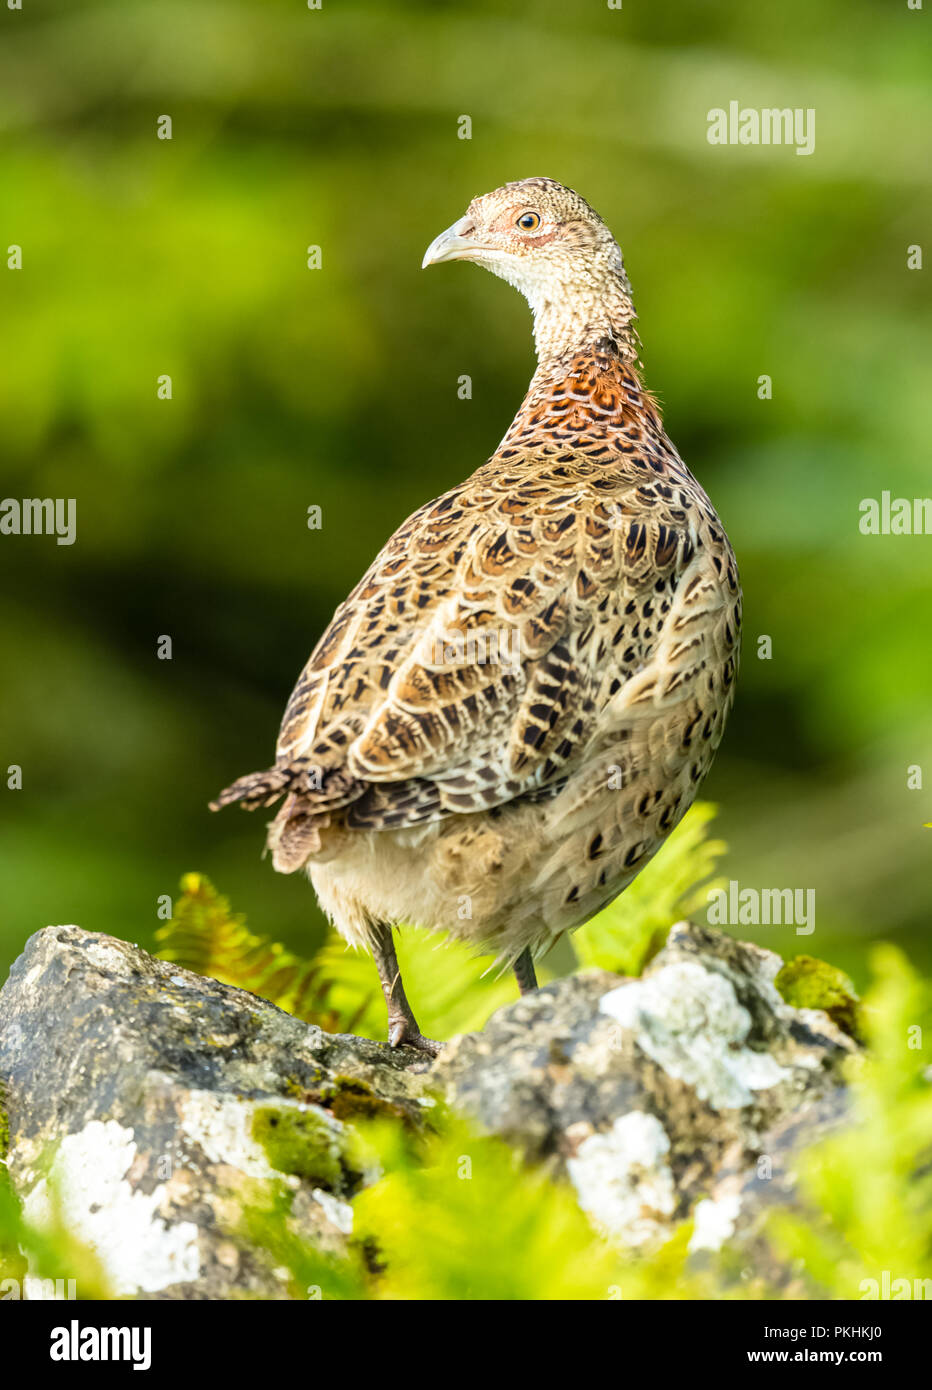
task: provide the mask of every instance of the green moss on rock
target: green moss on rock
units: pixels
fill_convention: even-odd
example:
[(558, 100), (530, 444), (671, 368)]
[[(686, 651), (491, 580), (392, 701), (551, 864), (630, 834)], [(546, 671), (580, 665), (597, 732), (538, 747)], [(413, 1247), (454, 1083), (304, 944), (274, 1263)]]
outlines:
[(292, 1077), (286, 1078), (283, 1089), (286, 1095), (302, 1102), (321, 1106), (340, 1122), (378, 1119), (395, 1119), (407, 1124), (411, 1124), (411, 1116), (404, 1106), (379, 1096), (371, 1085), (357, 1077), (339, 1074), (329, 1081), (311, 1087)]
[(858, 1041), (861, 1037), (859, 1019), (859, 998), (849, 977), (840, 969), (811, 956), (800, 955), (785, 964), (776, 976), (774, 983), (784, 1000), (793, 1007), (824, 1010), (839, 1028)]
[(333, 1126), (320, 1112), (309, 1107), (264, 1105), (255, 1110), (252, 1126), (252, 1136), (262, 1147), (271, 1166), (280, 1172), (292, 1174), (329, 1190), (340, 1189), (342, 1173), (339, 1137)]

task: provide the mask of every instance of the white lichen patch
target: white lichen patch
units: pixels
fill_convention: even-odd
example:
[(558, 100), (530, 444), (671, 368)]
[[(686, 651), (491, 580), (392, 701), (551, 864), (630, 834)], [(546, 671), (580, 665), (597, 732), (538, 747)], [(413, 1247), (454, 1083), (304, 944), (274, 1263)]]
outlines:
[(351, 1235), (353, 1230), (354, 1211), (351, 1205), (335, 1197), (321, 1188), (317, 1187), (312, 1190), (312, 1196), (322, 1209), (330, 1222), (345, 1235)]
[(85, 958), (104, 973), (119, 977), (127, 974), (127, 961), (125, 951), (120, 949), (119, 945), (111, 939), (88, 935), (83, 945)]
[[(777, 1011), (785, 1012), (787, 1007), (775, 984), (776, 978), (784, 964), (783, 958), (776, 952), (760, 947), (755, 949), (753, 957), (756, 967), (751, 976), (762, 997)], [(750, 954), (748, 944), (744, 943), (746, 954)]]
[(192, 1089), (185, 1094), (179, 1105), (180, 1130), (184, 1137), (200, 1148), (210, 1162), (234, 1167), (248, 1177), (268, 1180), (279, 1176), (271, 1166), (262, 1148), (252, 1136), (254, 1108), (251, 1104), (234, 1096)]
[(608, 1237), (628, 1246), (639, 1246), (666, 1232), (666, 1220), (673, 1215), (676, 1200), (673, 1177), (667, 1159), (671, 1142), (656, 1116), (636, 1110), (616, 1119), (610, 1131), (593, 1135), (582, 1142), (575, 1156), (567, 1160), (567, 1167), (581, 1206)]
[(20, 986), (25, 996), (29, 994), (36, 983), (42, 976), (45, 968), (42, 963), (36, 963), (23, 977)]
[(717, 1251), (733, 1235), (741, 1204), (739, 1194), (725, 1194), (717, 1198), (704, 1198), (696, 1206), (693, 1212), (694, 1228), (688, 1247), (691, 1252), (702, 1250)]
[(57, 1216), (76, 1237), (95, 1252), (116, 1296), (159, 1291), (173, 1284), (197, 1279), (200, 1272), (197, 1226), (188, 1221), (167, 1225), (160, 1215), (166, 1184), (160, 1184), (147, 1193), (134, 1188), (126, 1177), (138, 1153), (133, 1131), (113, 1121), (93, 1120), (79, 1132), (65, 1137), (58, 1147), (47, 1178), (40, 1179), (24, 1199), (25, 1218), (44, 1230), (53, 1225)]
[(769, 1088), (792, 1075), (768, 1053), (754, 1051), (744, 1045), (751, 1027), (751, 1016), (738, 1000), (732, 984), (720, 974), (692, 961), (673, 962), (641, 980), (634, 980), (603, 995), (599, 1009), (633, 1032), (638, 1046), (671, 1076), (693, 1086), (698, 1097), (717, 1109), (739, 1108), (752, 1103), (754, 1092)]
[[(296, 1188), (299, 1178), (273, 1167), (264, 1147), (254, 1136), (254, 1126), (257, 1109), (267, 1109), (269, 1102), (240, 1098), (235, 1095), (193, 1090), (186, 1093), (180, 1107), (180, 1128), (184, 1136), (198, 1146), (211, 1162), (235, 1168), (249, 1178), (280, 1181)], [(343, 1126), (319, 1107), (288, 1098), (274, 1097), (275, 1110), (283, 1111), (312, 1112), (329, 1135), (329, 1148), (334, 1161), (338, 1161), (341, 1150)]]
[(283, 1175), (271, 1166), (264, 1150), (252, 1135), (256, 1105), (235, 1095), (193, 1090), (185, 1094), (180, 1106), (180, 1127), (184, 1136), (201, 1149), (212, 1163), (228, 1165), (241, 1171), (247, 1177), (265, 1180), (280, 1179)]

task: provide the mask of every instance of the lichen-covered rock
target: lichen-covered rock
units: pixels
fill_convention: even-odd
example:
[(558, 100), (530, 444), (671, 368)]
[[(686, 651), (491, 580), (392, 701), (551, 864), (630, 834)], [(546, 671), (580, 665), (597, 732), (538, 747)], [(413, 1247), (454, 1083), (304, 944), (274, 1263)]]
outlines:
[(256, 1259), (237, 1230), (243, 1204), (257, 1204), (274, 1189), (289, 1192), (294, 1230), (324, 1249), (339, 1249), (351, 1225), (350, 1199), (362, 1180), (348, 1155), (346, 1120), (356, 1113), (378, 1112), (417, 1122), (427, 1065), (419, 1055), (354, 1037), (328, 1035), (253, 996), (157, 960), (131, 944), (71, 927), (50, 927), (31, 938), (0, 994), (0, 1067), (9, 1132), (8, 1171), (29, 1219), (40, 1225), (51, 1218), (54, 1203), (74, 1233), (97, 1252), (113, 1294), (181, 1298), (222, 1298), (234, 1291), (283, 1297), (282, 1279)]
[[(580, 1203), (609, 1238), (626, 1247), (647, 1248), (691, 1214), (693, 1259), (702, 1261), (729, 1239), (758, 1268), (768, 1258), (759, 1220), (770, 1203), (793, 1201), (792, 1157), (803, 1143), (844, 1119), (840, 1064), (857, 1046), (823, 1011), (786, 1005), (774, 985), (780, 957), (709, 929), (682, 922), (639, 980), (593, 972), (559, 980), (497, 1012), (482, 1032), (454, 1039), (436, 1060), (355, 1037), (325, 1034), (252, 995), (155, 959), (126, 942), (68, 927), (50, 927), (31, 938), (0, 994), (0, 1078), (9, 1129), (8, 1171), (30, 1219), (41, 1226), (57, 1205), (67, 1225), (96, 1252), (115, 1294), (165, 1298), (287, 1297), (286, 1276), (261, 1257), (242, 1231), (242, 1212), (271, 1190), (286, 1196), (292, 1230), (323, 1251), (341, 1251), (352, 1228), (354, 1195), (376, 1175), (360, 1171), (351, 1122), (374, 1113), (417, 1127), (440, 1097), (574, 1185)], [(792, 1273), (775, 1269), (772, 1277), (786, 1285)]]
[[(727, 1156), (704, 1195), (693, 1208), (694, 1231), (690, 1241), (691, 1265), (698, 1268), (713, 1262), (719, 1282), (757, 1286), (758, 1291), (771, 1298), (778, 1289), (783, 1297), (808, 1298), (811, 1293), (799, 1275), (803, 1273), (777, 1252), (767, 1230), (767, 1217), (772, 1209), (792, 1210), (811, 1221), (812, 1213), (801, 1198), (796, 1173), (797, 1161), (807, 1148), (826, 1139), (850, 1122), (847, 1091), (841, 1085), (790, 1113), (762, 1135), (756, 1153), (736, 1151)], [(715, 1258), (727, 1241), (731, 1258), (725, 1266)]]
[(640, 1247), (662, 1237), (697, 1204), (695, 1246), (710, 1249), (733, 1233), (750, 1192), (746, 1184), (757, 1159), (773, 1148), (772, 1134), (787, 1118), (841, 1089), (840, 1064), (857, 1046), (824, 1012), (787, 1006), (772, 983), (783, 962), (775, 954), (691, 923), (680, 923), (640, 979), (624, 979), (597, 971), (557, 982), (496, 1013), (483, 1032), (453, 1040), (431, 1073), (450, 1103), (470, 1111), (485, 1130), (499, 1134), (529, 1157), (568, 1174), (593, 1221), (620, 1245)]

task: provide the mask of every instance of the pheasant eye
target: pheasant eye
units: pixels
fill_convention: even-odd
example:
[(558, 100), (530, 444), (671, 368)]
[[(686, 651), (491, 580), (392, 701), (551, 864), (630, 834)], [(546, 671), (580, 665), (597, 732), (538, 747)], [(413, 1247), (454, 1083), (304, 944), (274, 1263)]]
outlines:
[(525, 212), (517, 218), (516, 225), (521, 229), (527, 231), (532, 231), (538, 228), (541, 220), (539, 215), (535, 212)]

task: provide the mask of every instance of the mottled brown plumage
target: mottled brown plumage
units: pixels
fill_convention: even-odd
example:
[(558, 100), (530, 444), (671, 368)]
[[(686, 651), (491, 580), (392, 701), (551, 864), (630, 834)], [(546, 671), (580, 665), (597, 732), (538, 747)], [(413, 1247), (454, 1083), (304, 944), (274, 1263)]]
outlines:
[(496, 453), (464, 483), (421, 508), (400, 527), (343, 604), (309, 660), (286, 708), (273, 769), (239, 779), (216, 802), (258, 807), (284, 800), (268, 834), (275, 867), (285, 873), (306, 867), (323, 907), (346, 939), (374, 950), (388, 1001), (391, 1040), (425, 1046), (403, 994), (391, 943), (391, 926), (403, 923), (447, 931), (516, 966), (523, 989), (534, 982), (530, 960), (613, 899), (646, 863), (686, 811), (710, 765), (732, 703), (740, 619), (740, 592), (734, 555), (712, 505), (665, 435), (656, 403), (640, 382), (633, 306), (620, 252), (604, 223), (578, 195), (549, 179), (527, 179), (474, 200), (463, 219), (433, 243), (424, 260), (473, 259), (522, 289), (533, 308), (539, 363), (524, 402)]

